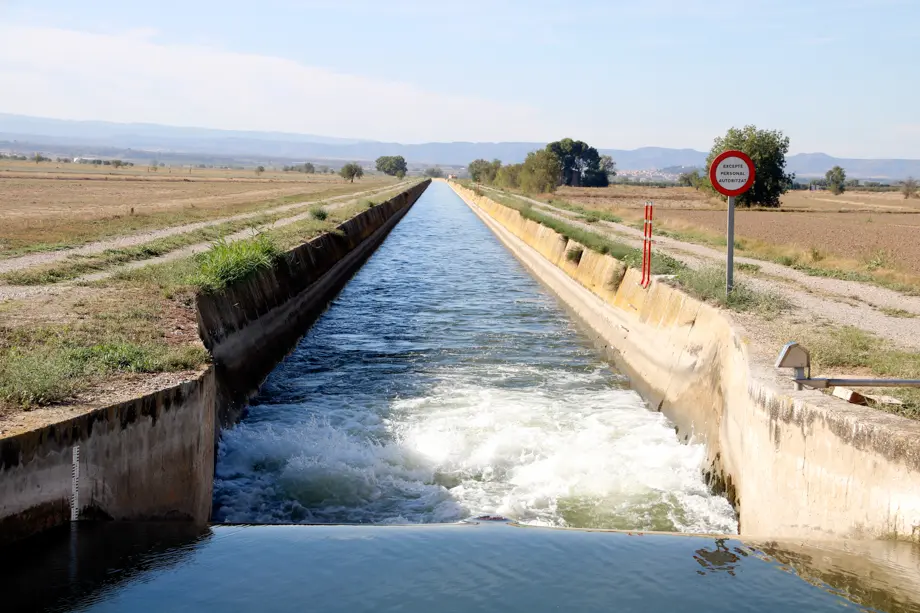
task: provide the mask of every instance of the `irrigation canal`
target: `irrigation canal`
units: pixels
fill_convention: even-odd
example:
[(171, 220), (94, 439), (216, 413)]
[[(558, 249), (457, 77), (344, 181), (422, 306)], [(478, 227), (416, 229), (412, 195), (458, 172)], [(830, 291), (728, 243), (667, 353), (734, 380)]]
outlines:
[[(3, 611), (343, 611), (634, 611), (835, 611), (854, 604), (860, 610), (919, 611), (913, 570), (895, 561), (913, 559), (912, 543), (893, 542), (864, 545), (880, 562), (855, 552), (801, 544), (749, 543), (727, 538), (547, 529), (556, 527), (732, 533), (738, 528), (728, 501), (709, 492), (701, 477), (702, 447), (679, 442), (668, 420), (648, 406), (598, 354), (553, 296), (535, 281), (445, 183), (433, 184), (292, 353), (274, 370), (242, 422), (222, 435), (215, 483), (213, 527), (174, 523), (74, 522), (0, 551), (0, 605)], [(457, 521), (487, 515), (503, 515), (519, 522)], [(366, 524), (346, 526), (239, 525), (244, 524)]]
[(651, 411), (598, 354), (552, 294), (536, 282), (446, 183), (434, 182), (289, 357), (273, 371), (242, 423), (222, 435), (215, 481), (214, 516), (216, 522), (275, 523), (446, 523), (486, 514), (498, 514), (531, 525), (731, 533), (738, 529), (728, 501), (710, 494), (701, 476), (702, 445), (681, 444), (664, 415)]

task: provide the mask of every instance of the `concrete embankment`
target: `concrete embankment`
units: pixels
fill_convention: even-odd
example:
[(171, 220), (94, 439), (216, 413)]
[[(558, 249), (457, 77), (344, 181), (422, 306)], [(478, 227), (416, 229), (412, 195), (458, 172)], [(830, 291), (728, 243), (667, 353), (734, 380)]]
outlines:
[(453, 183), (454, 189), (530, 270), (561, 298), (590, 329), (596, 341), (626, 373), (651, 406), (675, 421), (679, 435), (699, 437), (706, 443), (708, 456), (705, 469), (715, 489), (723, 491), (737, 509), (741, 535), (807, 538), (893, 538), (920, 541), (920, 422), (849, 404), (813, 391), (794, 392), (780, 382), (772, 366), (753, 359), (744, 332), (727, 313), (703, 303), (656, 279), (647, 290), (639, 286), (640, 274), (612, 257), (587, 250), (574, 262), (566, 254), (580, 245), (500, 204)]
[(74, 418), (17, 435), (0, 438), (0, 545), (70, 521), (72, 512), (82, 519), (150, 520), (179, 519), (204, 523), (210, 518), (216, 440), (221, 426), (232, 424), (242, 405), (229, 403), (256, 389), (263, 379), (324, 310), (327, 304), (377, 247), (431, 182), (427, 180), (341, 224), (334, 233), (324, 234), (290, 251), (274, 268), (261, 271), (219, 293), (198, 296), (199, 324), (202, 341), (212, 354), (214, 364), (189, 381), (120, 404), (104, 407)]

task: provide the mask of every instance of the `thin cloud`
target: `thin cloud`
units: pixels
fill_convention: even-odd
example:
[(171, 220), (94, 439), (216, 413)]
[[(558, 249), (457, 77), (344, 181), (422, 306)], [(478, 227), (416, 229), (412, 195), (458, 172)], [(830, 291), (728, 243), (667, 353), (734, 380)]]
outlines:
[(546, 120), (533, 108), (472, 97), (432, 92), (410, 84), (338, 73), (282, 58), (230, 52), (206, 47), (155, 43), (156, 30), (137, 30), (115, 35), (46, 28), (0, 26), (0, 90), (8, 94), (0, 102), (1, 111), (73, 119), (103, 119), (125, 122), (135, 121), (225, 128), (290, 131), (411, 142), (433, 140), (521, 140), (546, 131)]

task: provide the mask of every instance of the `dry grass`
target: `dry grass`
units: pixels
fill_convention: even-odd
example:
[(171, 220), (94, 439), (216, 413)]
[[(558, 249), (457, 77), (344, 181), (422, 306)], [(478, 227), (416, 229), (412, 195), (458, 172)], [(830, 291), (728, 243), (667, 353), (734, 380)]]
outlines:
[[(920, 289), (920, 214), (895, 212), (905, 202), (899, 193), (848, 192), (838, 197), (825, 192), (791, 192), (784, 198), (784, 206), (792, 207), (789, 211), (763, 210), (739, 210), (736, 215), (736, 248), (739, 254), (795, 267), (809, 274), (873, 283), (913, 294)], [(704, 209), (700, 201), (691, 207), (689, 198), (697, 192), (691, 188), (671, 188), (663, 189), (616, 186), (599, 190), (560, 190), (590, 214), (595, 209), (603, 214), (621, 216), (625, 223), (641, 229), (644, 201), (649, 198), (655, 202), (655, 234), (688, 242), (725, 248), (726, 210)], [(869, 213), (845, 213), (829, 211), (847, 210), (845, 206), (866, 207)], [(583, 192), (597, 191), (596, 196), (578, 196)], [(919, 211), (917, 203), (911, 202), (910, 206)], [(656, 199), (658, 191), (666, 197)]]
[(293, 173), (266, 173), (257, 178), (251, 171), (247, 176), (219, 175), (219, 171), (196, 171), (191, 175), (169, 175), (162, 169), (155, 174), (139, 168), (88, 172), (85, 165), (30, 164), (35, 169), (28, 173), (7, 163), (0, 171), (0, 215), (5, 220), (0, 232), (0, 256), (80, 244), (123, 234), (218, 218), (304, 200), (318, 200), (379, 187), (394, 182), (389, 178), (371, 177), (353, 184), (331, 175), (309, 175)]
[[(579, 188), (563, 187), (557, 190), (555, 197), (598, 210), (604, 210), (619, 214), (618, 209), (640, 209), (640, 215), (646, 200), (653, 200), (657, 210), (692, 210), (725, 209), (725, 202), (709, 193), (688, 187), (670, 187), (664, 188), (614, 185), (606, 188)], [(920, 200), (905, 200), (900, 192), (871, 192), (849, 191), (837, 196), (825, 191), (814, 192), (798, 190), (788, 192), (782, 197), (780, 211), (895, 213), (920, 212)]]
[[(799, 330), (797, 338), (811, 353), (814, 377), (860, 375), (894, 378), (920, 379), (920, 353), (901, 350), (876, 336), (853, 327), (831, 327), (818, 330)], [(878, 408), (916, 419), (920, 418), (920, 390), (912, 388), (890, 388), (879, 390), (881, 393), (894, 396), (902, 401), (903, 405), (879, 405)]]

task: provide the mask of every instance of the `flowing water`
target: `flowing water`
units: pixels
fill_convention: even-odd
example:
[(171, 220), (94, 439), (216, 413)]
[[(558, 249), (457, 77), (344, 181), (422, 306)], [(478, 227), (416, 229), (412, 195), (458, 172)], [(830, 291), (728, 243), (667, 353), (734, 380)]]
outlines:
[(524, 269), (446, 184), (434, 182), (286, 360), (269, 377), (244, 420), (221, 439), (215, 485), (215, 519), (221, 522), (266, 523), (446, 523), (492, 513), (536, 525), (732, 533), (738, 530), (730, 504), (709, 492), (701, 476), (702, 445), (680, 443), (665, 416), (648, 410), (644, 402), (596, 352), (554, 297)]

